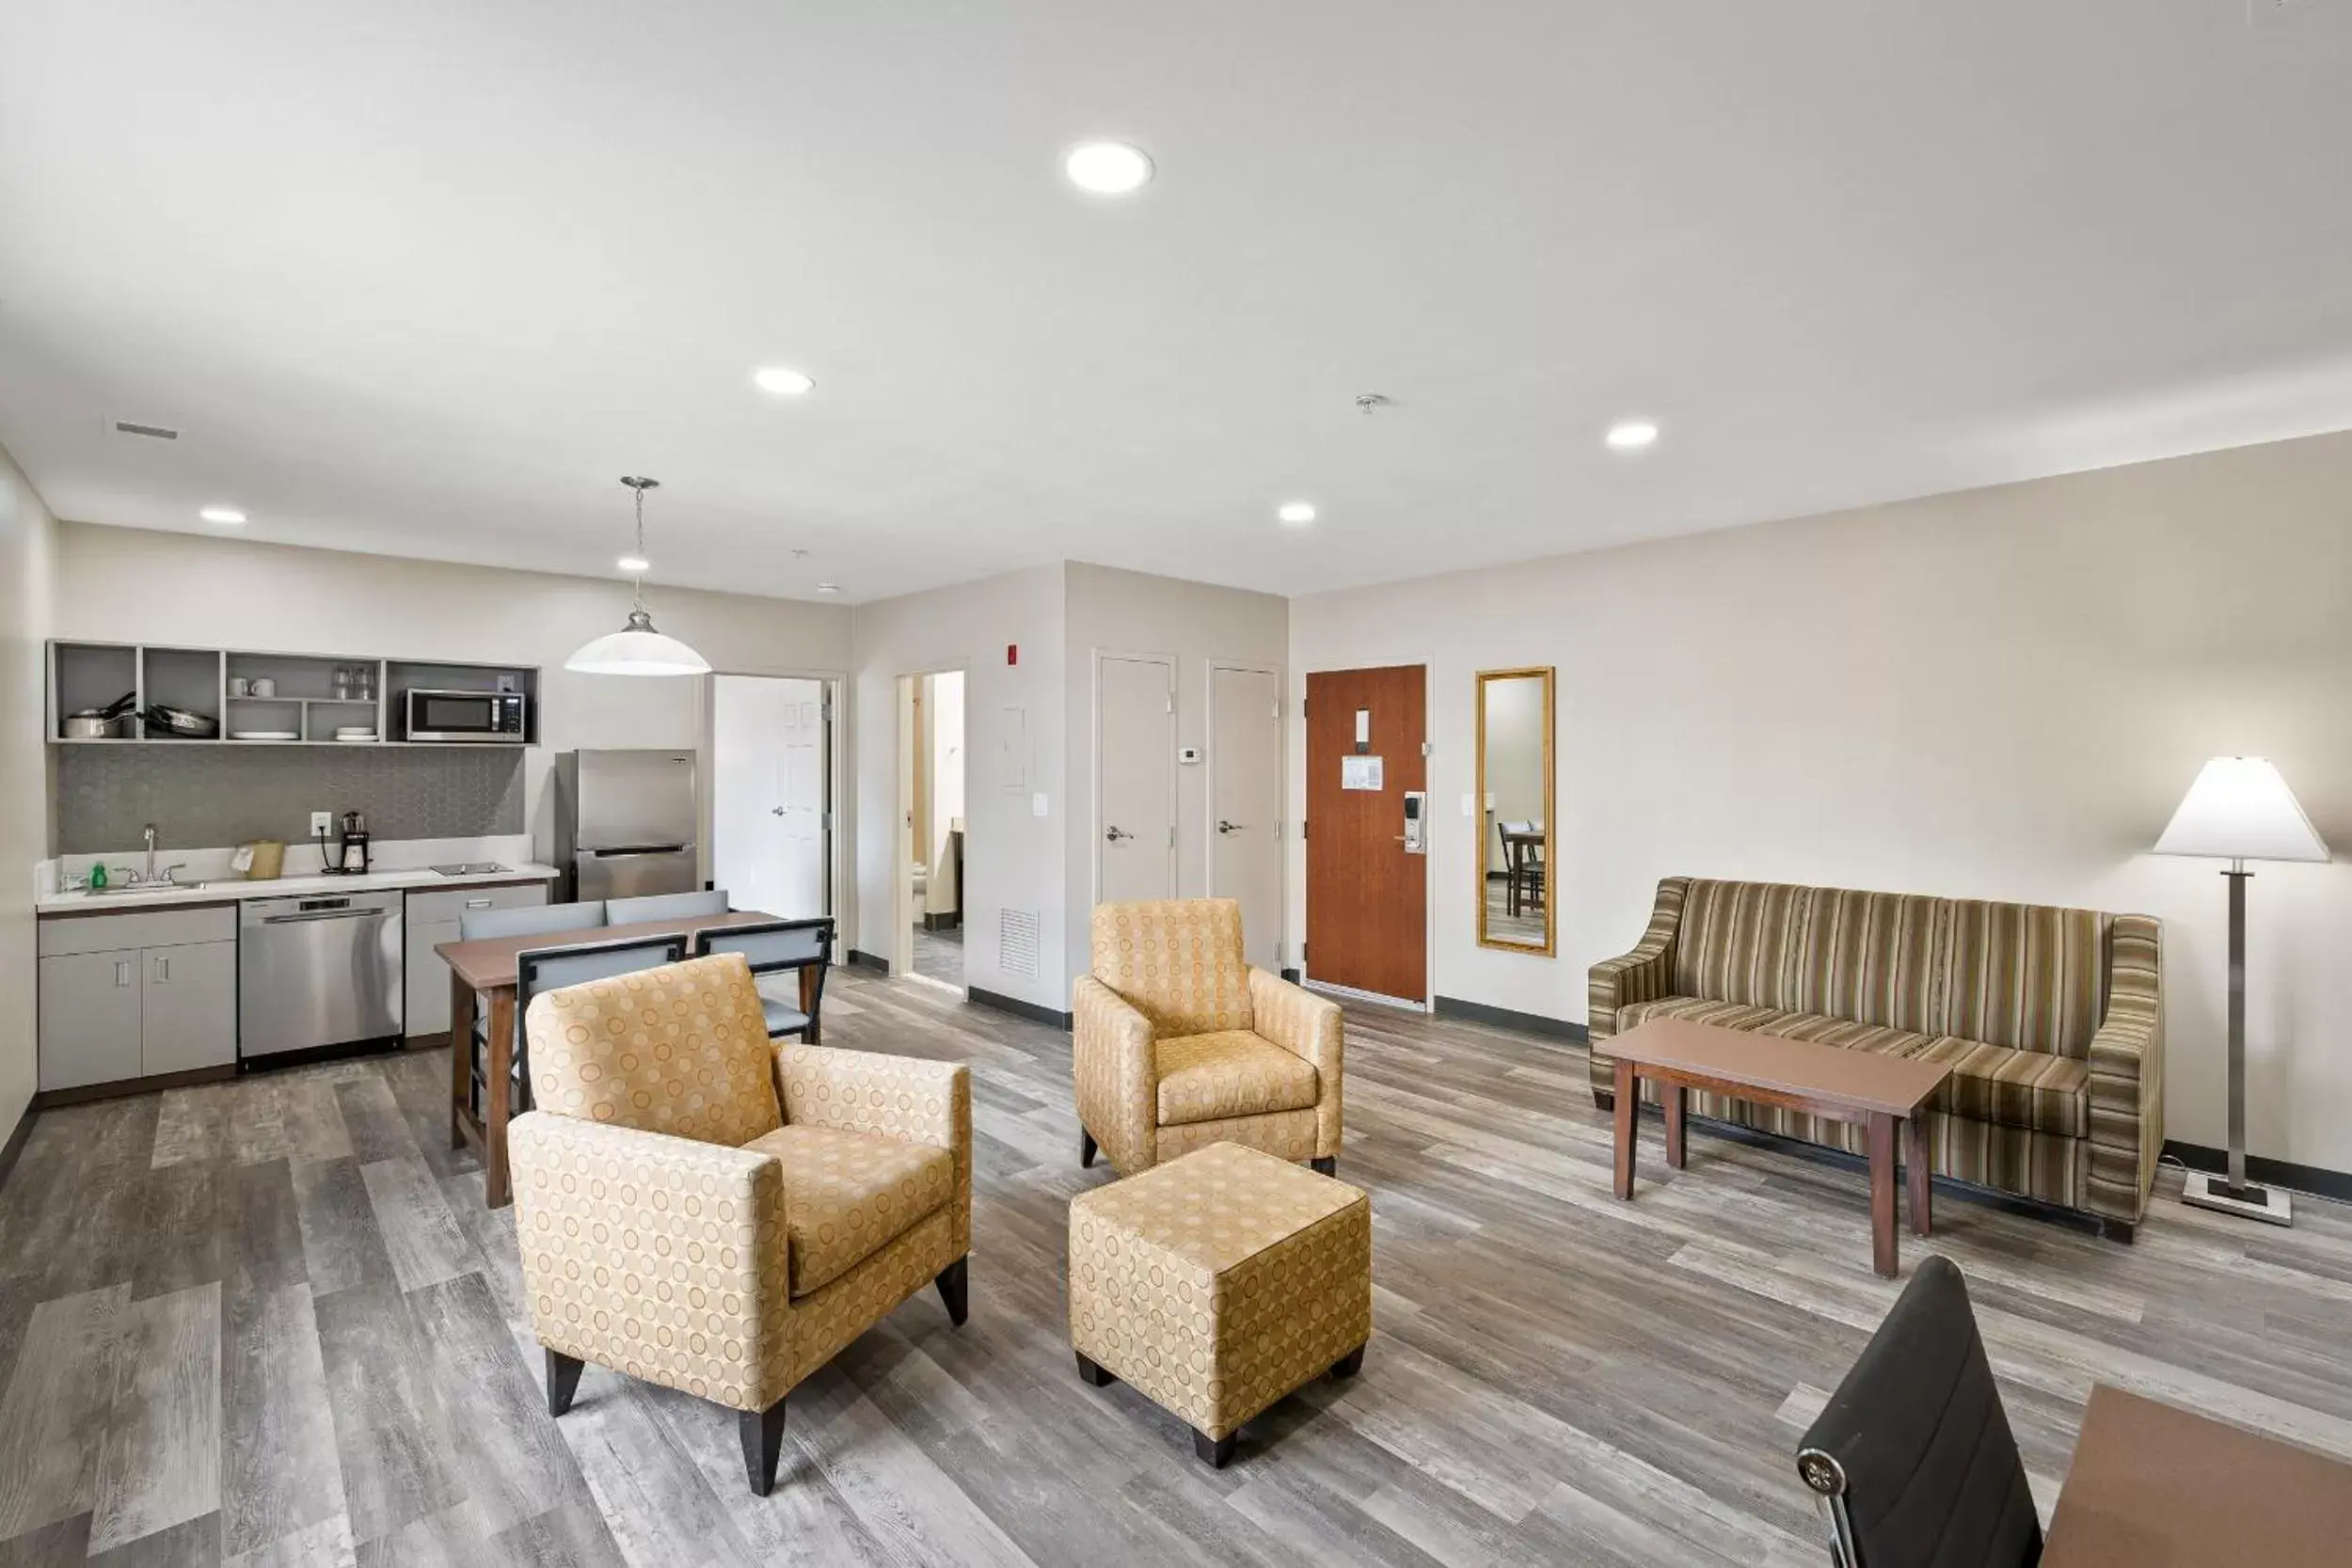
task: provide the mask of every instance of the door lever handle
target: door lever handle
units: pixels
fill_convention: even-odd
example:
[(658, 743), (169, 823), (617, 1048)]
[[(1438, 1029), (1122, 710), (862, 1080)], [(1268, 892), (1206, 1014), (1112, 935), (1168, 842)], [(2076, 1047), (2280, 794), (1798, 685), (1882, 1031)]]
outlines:
[(1229, 834), (1242, 830), (1247, 825), (1234, 823), (1220, 819), (1217, 824), (1217, 832), (1221, 834)]
[(1106, 831), (1104, 836), (1107, 841), (1115, 842), (1123, 839), (1133, 838), (1136, 836), (1116, 826), (1111, 826)]

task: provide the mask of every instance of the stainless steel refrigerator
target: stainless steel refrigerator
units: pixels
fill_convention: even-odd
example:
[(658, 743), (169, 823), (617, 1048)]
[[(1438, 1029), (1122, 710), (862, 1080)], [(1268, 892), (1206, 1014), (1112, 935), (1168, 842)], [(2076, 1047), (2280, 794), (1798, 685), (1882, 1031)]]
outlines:
[(699, 812), (694, 753), (691, 752), (646, 750), (584, 750), (558, 754), (554, 768), (554, 863), (566, 872), (572, 899), (595, 900), (694, 891), (699, 888), (696, 833)]

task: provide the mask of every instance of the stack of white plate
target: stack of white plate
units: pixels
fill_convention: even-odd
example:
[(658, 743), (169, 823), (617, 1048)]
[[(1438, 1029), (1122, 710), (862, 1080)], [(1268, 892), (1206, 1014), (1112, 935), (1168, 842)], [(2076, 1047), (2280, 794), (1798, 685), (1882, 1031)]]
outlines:
[(301, 737), (294, 731), (281, 731), (241, 730), (230, 732), (232, 740), (251, 741), (294, 741)]
[(368, 725), (339, 726), (334, 733), (334, 739), (339, 742), (373, 742), (377, 737), (375, 730)]

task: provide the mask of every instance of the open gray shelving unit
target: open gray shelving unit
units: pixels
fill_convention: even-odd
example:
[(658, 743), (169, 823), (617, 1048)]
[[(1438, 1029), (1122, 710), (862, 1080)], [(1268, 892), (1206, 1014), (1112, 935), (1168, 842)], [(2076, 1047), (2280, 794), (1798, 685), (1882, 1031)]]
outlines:
[[(511, 745), (512, 741), (412, 743), (401, 732), (405, 709), (401, 695), (410, 689), (521, 692), (527, 699), (525, 745), (538, 744), (540, 670), (530, 666), (52, 640), (48, 645), (48, 736), (53, 744), (67, 746), (287, 746)], [(62, 734), (65, 717), (80, 710), (103, 708), (127, 693), (136, 699), (127, 736), (71, 739)], [(195, 739), (162, 733), (145, 721), (145, 711), (158, 702), (219, 720), (217, 738)], [(365, 671), (370, 697), (337, 696), (337, 671)], [(270, 680), (275, 689), (270, 698), (230, 695), (231, 680)], [(373, 729), (372, 741), (337, 741), (336, 729), (364, 725)], [(237, 732), (291, 735), (293, 739), (237, 739)]]

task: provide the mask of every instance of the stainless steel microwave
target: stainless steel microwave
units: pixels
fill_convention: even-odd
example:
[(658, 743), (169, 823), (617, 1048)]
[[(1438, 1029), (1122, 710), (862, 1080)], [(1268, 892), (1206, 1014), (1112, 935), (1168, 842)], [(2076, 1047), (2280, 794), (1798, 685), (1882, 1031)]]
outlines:
[(487, 742), (523, 743), (527, 736), (527, 698), (522, 693), (412, 689), (404, 691), (405, 738), (411, 741), (454, 743)]

